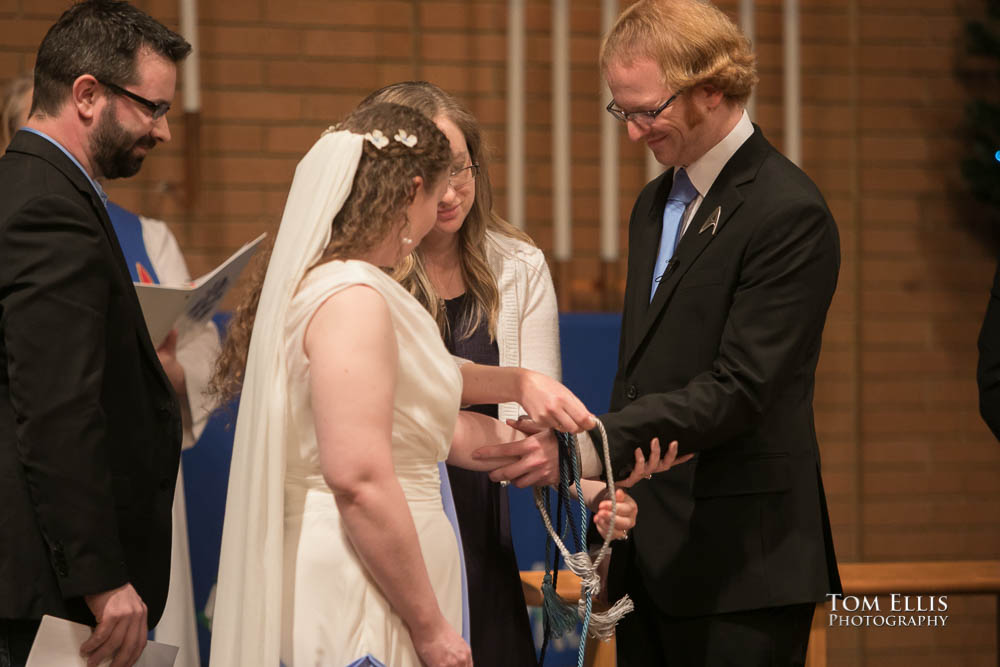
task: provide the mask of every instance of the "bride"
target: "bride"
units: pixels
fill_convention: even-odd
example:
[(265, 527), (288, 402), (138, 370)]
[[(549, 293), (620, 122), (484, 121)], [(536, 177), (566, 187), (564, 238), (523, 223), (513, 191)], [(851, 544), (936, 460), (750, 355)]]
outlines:
[(448, 139), (420, 113), (396, 104), (377, 104), (356, 111), (322, 136), (298, 165), (265, 275), (255, 275), (250, 295), (237, 310), (217, 371), (216, 386), (223, 398), (242, 389), (229, 484), (212, 642), (212, 664), (275, 667), (345, 665), (370, 657), (394, 667), (472, 665), (469, 647), (462, 638), (461, 567), (456, 538), (441, 505), (439, 461), (482, 470), (517, 463), (525, 478), (551, 484), (557, 476), (557, 454), (527, 441), (509, 448), (518, 458), (472, 459), (473, 448), (522, 438), (497, 420), (458, 411), (462, 403), (517, 401), (543, 425), (576, 431), (593, 426), (593, 415), (562, 385), (530, 371), (458, 365), (447, 353), (431, 316), (381, 268), (395, 266), (434, 225), (452, 160)]

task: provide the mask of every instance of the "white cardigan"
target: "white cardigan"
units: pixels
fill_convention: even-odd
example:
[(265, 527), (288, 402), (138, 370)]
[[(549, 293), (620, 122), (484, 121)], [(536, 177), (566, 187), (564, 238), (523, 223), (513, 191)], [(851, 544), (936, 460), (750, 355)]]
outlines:
[[(488, 230), (485, 241), (488, 264), (498, 284), (500, 304), (496, 333), (499, 352), (499, 365), (503, 367), (521, 367), (542, 373), (557, 380), (561, 379), (561, 368), (558, 315), (554, 286), (543, 252), (533, 245)], [(524, 410), (516, 403), (504, 403), (499, 406), (499, 420), (516, 419)]]

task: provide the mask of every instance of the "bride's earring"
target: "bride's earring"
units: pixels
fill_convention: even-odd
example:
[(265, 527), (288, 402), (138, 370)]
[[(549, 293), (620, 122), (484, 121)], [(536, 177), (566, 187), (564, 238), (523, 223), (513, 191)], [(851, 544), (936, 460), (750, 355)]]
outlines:
[(405, 246), (413, 245), (413, 239), (408, 235), (410, 230), (410, 225), (409, 220), (407, 220), (404, 229), (400, 238), (401, 243)]

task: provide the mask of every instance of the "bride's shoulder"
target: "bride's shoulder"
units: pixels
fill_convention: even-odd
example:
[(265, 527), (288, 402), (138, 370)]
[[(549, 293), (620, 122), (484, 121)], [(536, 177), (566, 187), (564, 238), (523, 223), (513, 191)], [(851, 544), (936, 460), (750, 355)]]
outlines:
[(314, 287), (338, 286), (342, 287), (351, 284), (366, 284), (381, 282), (385, 277), (382, 270), (366, 262), (355, 260), (331, 260), (315, 266), (308, 271), (301, 282), (299, 291)]
[(333, 260), (313, 267), (305, 274), (295, 291), (291, 306), (292, 320), (297, 319), (296, 315), (303, 311), (309, 312), (331, 296), (355, 285), (367, 285), (382, 293), (382, 279), (378, 268), (366, 263), (352, 260)]

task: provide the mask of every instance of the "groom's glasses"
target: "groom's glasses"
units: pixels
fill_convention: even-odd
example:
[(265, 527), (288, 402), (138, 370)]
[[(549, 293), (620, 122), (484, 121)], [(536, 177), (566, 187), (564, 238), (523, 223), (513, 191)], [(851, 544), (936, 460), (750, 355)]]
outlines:
[(475, 179), (478, 174), (479, 166), (476, 162), (467, 166), (454, 170), (449, 173), (448, 180), (449, 184), (452, 188), (457, 189), (467, 185)]
[(673, 103), (684, 90), (682, 88), (655, 109), (627, 112), (618, 107), (613, 98), (605, 108), (613, 117), (626, 124), (631, 121), (644, 130), (652, 126), (658, 116)]

